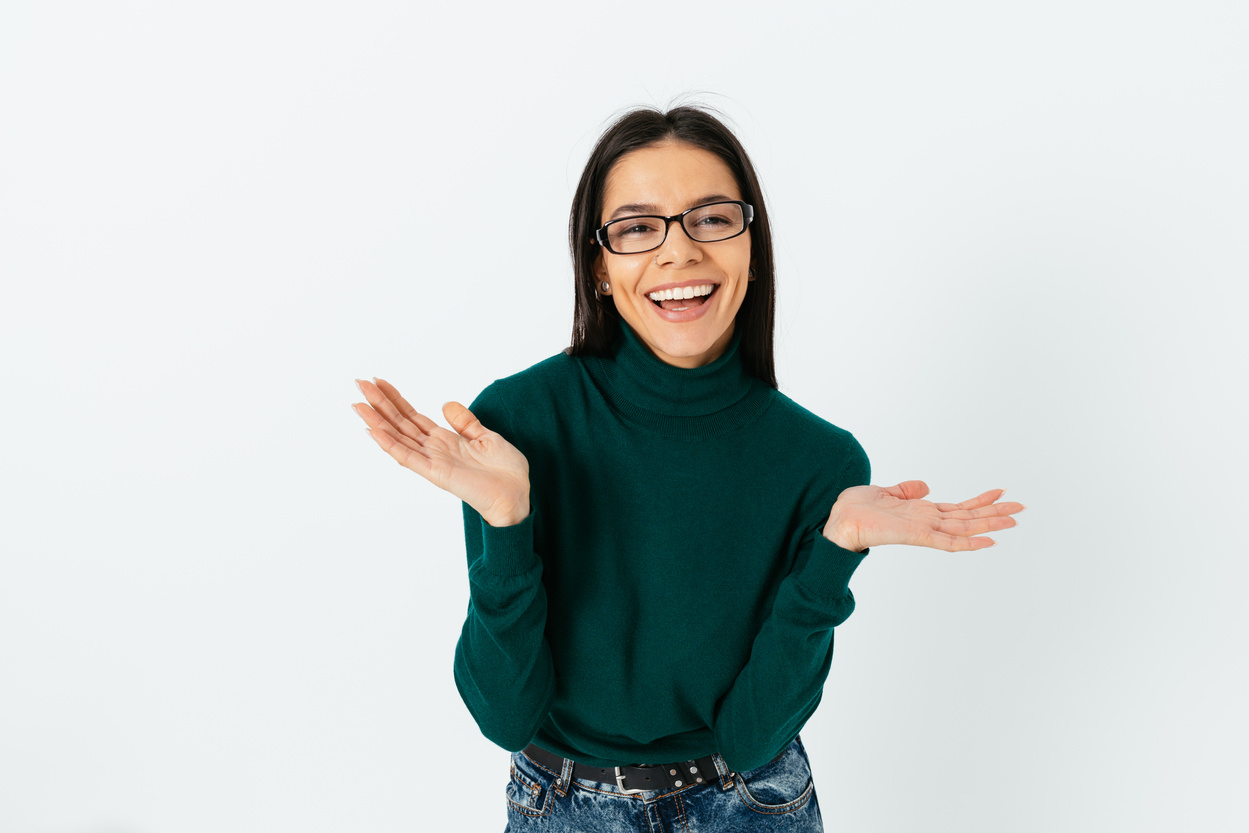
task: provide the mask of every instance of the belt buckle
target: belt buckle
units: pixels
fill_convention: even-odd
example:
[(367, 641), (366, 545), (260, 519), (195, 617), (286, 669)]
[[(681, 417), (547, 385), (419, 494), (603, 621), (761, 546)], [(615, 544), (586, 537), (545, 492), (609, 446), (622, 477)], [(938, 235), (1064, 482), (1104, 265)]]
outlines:
[(624, 786), (624, 774), (621, 773), (621, 768), (617, 765), (615, 768), (615, 776), (618, 787), (626, 794), (635, 794), (644, 792), (646, 790), (638, 789), (629, 789)]

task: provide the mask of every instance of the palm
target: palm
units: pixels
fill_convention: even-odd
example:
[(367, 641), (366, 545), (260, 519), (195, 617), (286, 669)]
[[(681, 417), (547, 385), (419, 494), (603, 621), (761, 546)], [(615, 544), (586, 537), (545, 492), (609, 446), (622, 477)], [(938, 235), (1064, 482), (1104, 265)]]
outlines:
[(418, 412), (387, 382), (377, 379), (377, 384), (359, 383), (371, 407), (353, 407), (369, 426), (369, 433), (396, 461), (469, 504), (488, 520), (510, 518), (513, 523), (528, 514), (529, 466), (525, 456), (501, 435), (487, 428), (466, 408), (456, 401), (444, 405), (444, 415), (455, 430), (448, 430)]
[(839, 495), (830, 518), (835, 528), (848, 530), (848, 537), (859, 550), (874, 546), (897, 544), (928, 547), (950, 551), (974, 550), (992, 546), (995, 541), (986, 537), (973, 537), (1016, 526), (1013, 514), (1023, 510), (1024, 506), (1016, 502), (996, 503), (1004, 490), (991, 490), (959, 504), (936, 503), (921, 499), (930, 492), (927, 485), (918, 480), (904, 482), (889, 488), (868, 485), (848, 488)]

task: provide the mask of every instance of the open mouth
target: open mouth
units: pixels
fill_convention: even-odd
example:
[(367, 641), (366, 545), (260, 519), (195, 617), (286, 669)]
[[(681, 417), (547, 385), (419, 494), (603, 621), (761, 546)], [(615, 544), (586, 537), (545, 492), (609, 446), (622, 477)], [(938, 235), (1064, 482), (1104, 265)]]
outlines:
[(698, 306), (708, 301), (718, 291), (720, 284), (713, 284), (711, 292), (706, 295), (686, 298), (658, 301), (648, 298), (653, 304), (666, 310), (678, 311), (682, 309)]

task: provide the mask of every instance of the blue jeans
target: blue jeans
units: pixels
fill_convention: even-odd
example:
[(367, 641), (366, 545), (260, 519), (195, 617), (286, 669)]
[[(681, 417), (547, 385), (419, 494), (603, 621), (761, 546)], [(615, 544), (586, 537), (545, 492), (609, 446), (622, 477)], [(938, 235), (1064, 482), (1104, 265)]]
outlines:
[(561, 773), (550, 770), (518, 751), (512, 754), (510, 778), (507, 788), (507, 833), (538, 831), (546, 833), (747, 833), (751, 831), (784, 831), (788, 833), (822, 833), (823, 827), (807, 755), (799, 737), (795, 737), (778, 758), (751, 771), (733, 773), (718, 753), (713, 755), (719, 777), (705, 783), (626, 794), (615, 784), (571, 778), (572, 761), (565, 758)]

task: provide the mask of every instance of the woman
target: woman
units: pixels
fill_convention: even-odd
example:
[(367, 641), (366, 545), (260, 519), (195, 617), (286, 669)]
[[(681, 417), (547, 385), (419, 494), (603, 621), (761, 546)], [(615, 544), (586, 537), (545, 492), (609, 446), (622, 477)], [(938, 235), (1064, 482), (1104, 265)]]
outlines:
[(369, 404), (357, 409), (377, 443), (397, 461), (463, 500), (471, 599), (455, 656), (454, 675), (461, 697), (486, 737), (513, 753), (506, 800), (510, 830), (547, 818), (559, 830), (822, 830), (820, 812), (800, 731), (820, 702), (832, 658), (834, 629), (854, 610), (848, 579), (873, 546), (904, 543), (955, 552), (993, 545), (984, 533), (1014, 526), (1019, 503), (998, 503), (1000, 489), (958, 504), (931, 504), (920, 480), (883, 488), (869, 485), (869, 461), (853, 435), (802, 408), (777, 390), (772, 352), (775, 295), (768, 215), (749, 156), (726, 126), (699, 108), (679, 107), (665, 113), (643, 108), (620, 117), (600, 138), (580, 179), (569, 224), (577, 297), (572, 344), (567, 350), (488, 386), (467, 409), (456, 401), (442, 407), (452, 432), (419, 413), (388, 382), (358, 383)]

